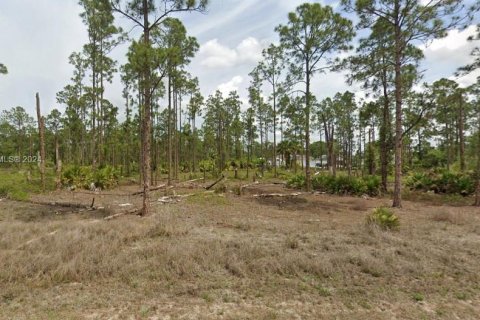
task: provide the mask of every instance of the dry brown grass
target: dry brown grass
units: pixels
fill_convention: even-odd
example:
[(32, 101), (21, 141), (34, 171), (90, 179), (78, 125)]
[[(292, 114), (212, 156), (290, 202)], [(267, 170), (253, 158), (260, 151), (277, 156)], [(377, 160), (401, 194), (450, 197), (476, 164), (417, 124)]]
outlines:
[(463, 225), (469, 222), (469, 218), (470, 218), (474, 217), (466, 213), (462, 212), (458, 210), (453, 210), (449, 208), (447, 209), (443, 209), (439, 210), (432, 215), (432, 220), (438, 222), (446, 222), (457, 225)]
[[(145, 218), (126, 216), (110, 221), (104, 221), (94, 216), (70, 215), (43, 215), (41, 219), (20, 220), (25, 214), (31, 215), (33, 207), (12, 202), (0, 204), (0, 319), (101, 319), (110, 318), (161, 319), (167, 315), (173, 319), (353, 319), (423, 319), (475, 319), (479, 313), (480, 275), (480, 222), (473, 208), (447, 208), (448, 218), (432, 215), (432, 208), (407, 202), (404, 209), (395, 212), (401, 219), (400, 231), (387, 232), (365, 228), (363, 208), (383, 206), (383, 200), (365, 200), (356, 198), (309, 195), (295, 201), (300, 209), (284, 198), (265, 202), (249, 196), (237, 197), (232, 195), (200, 194), (173, 205), (159, 205), (155, 214)], [(460, 211), (468, 223), (450, 223), (450, 216), (455, 217)], [(449, 223), (439, 228), (438, 218)]]

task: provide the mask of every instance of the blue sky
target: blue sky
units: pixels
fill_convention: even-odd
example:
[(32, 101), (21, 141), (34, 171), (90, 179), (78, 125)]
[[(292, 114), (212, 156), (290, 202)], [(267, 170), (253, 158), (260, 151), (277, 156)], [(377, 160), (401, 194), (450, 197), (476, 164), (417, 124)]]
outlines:
[[(64, 106), (57, 105), (55, 95), (68, 83), (72, 73), (72, 68), (68, 63), (68, 56), (74, 51), (80, 51), (87, 40), (86, 29), (79, 16), (81, 9), (76, 0), (1, 0), (0, 5), (0, 42), (2, 46), (0, 53), (0, 62), (6, 64), (10, 73), (6, 76), (0, 76), (0, 110), (9, 109), (18, 105), (24, 107), (30, 114), (34, 114), (35, 93), (40, 92), (44, 114), (56, 107), (63, 112)], [(287, 14), (304, 1), (292, 0), (212, 0), (207, 14), (185, 14), (180, 17), (186, 26), (189, 34), (196, 37), (201, 47), (188, 69), (192, 75), (199, 77), (201, 89), (205, 96), (219, 89), (226, 93), (231, 90), (238, 90), (243, 101), (247, 102), (246, 89), (250, 81), (248, 75), (260, 58), (262, 49), (278, 40), (274, 28), (287, 20)], [(433, 41), (425, 49), (426, 58), (422, 64), (422, 69), (426, 70), (424, 80), (430, 82), (443, 77), (451, 77), (455, 70), (470, 61), (469, 54), (474, 45), (466, 41), (467, 37), (475, 32), (475, 28), (472, 26), (462, 31), (452, 30), (446, 38)], [(337, 92), (346, 90), (357, 91), (358, 86), (350, 87), (346, 84), (344, 75), (336, 73), (315, 76), (313, 90), (319, 99), (333, 95)], [(122, 88), (117, 76), (114, 82), (106, 87), (106, 97), (119, 107), (123, 118), (123, 101), (121, 97)], [(126, 62), (124, 57), (127, 44), (114, 50), (113, 56), (120, 64)], [(473, 74), (459, 79), (460, 85), (467, 85), (473, 82), (477, 74)], [(118, 16), (117, 22), (127, 30), (131, 29), (132, 23)], [(328, 4), (338, 9), (338, 1), (309, 1)], [(135, 36), (135, 29), (130, 36)]]

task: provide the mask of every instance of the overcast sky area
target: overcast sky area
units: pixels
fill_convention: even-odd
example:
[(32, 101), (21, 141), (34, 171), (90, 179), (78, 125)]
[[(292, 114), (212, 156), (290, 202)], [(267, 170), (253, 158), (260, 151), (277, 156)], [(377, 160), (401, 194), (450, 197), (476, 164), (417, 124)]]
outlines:
[[(70, 80), (74, 68), (68, 64), (68, 56), (75, 51), (81, 51), (83, 46), (87, 41), (87, 31), (79, 16), (81, 9), (76, 0), (0, 0), (0, 42), (2, 46), (0, 53), (0, 62), (7, 66), (9, 74), (0, 76), (0, 111), (21, 106), (34, 116), (35, 93), (39, 91), (44, 115), (54, 108), (64, 111), (64, 106), (56, 104), (56, 95)], [(250, 81), (248, 74), (255, 66), (261, 57), (261, 51), (271, 43), (279, 42), (274, 29), (277, 25), (286, 23), (288, 13), (305, 1), (293, 0), (211, 0), (207, 14), (192, 13), (180, 16), (190, 35), (196, 37), (201, 48), (187, 70), (194, 76), (199, 78), (202, 93), (206, 96), (218, 89), (226, 94), (230, 91), (237, 90), (243, 102), (248, 101), (246, 90)], [(467, 37), (475, 33), (474, 25), (464, 30), (452, 30), (446, 38), (433, 41), (425, 49), (425, 59), (421, 66), (425, 71), (423, 81), (432, 82), (443, 77), (451, 78), (458, 67), (465, 65), (471, 61), (470, 53), (476, 43), (467, 42)], [(350, 87), (346, 84), (344, 74), (335, 73), (314, 76), (313, 88), (314, 94), (320, 99), (348, 90), (356, 92), (359, 86)], [(124, 103), (121, 97), (122, 86), (117, 75), (112, 84), (106, 85), (106, 97), (120, 109), (120, 117), (124, 118)], [(128, 43), (115, 49), (112, 56), (120, 64), (125, 63), (125, 54)], [(472, 74), (458, 79), (459, 83), (464, 86), (474, 83), (477, 74)], [(134, 26), (127, 20), (117, 15), (116, 23), (128, 31)], [(338, 1), (311, 1), (330, 5), (339, 10)], [(140, 31), (136, 29), (129, 34), (133, 37)], [(243, 110), (248, 106), (244, 103)]]

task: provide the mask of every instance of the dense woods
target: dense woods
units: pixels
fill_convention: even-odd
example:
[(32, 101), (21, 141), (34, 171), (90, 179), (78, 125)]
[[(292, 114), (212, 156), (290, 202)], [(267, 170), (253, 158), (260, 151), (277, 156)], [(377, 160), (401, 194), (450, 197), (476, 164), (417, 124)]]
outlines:
[[(420, 44), (445, 35), (449, 30), (469, 24), (475, 8), (467, 8), (461, 1), (429, 1), (426, 5), (416, 1), (342, 1), (343, 11), (335, 13), (331, 6), (305, 3), (289, 14), (286, 25), (272, 26), (280, 41), (265, 48), (260, 62), (250, 73), (248, 105), (243, 103), (236, 91), (225, 95), (219, 91), (203, 97), (198, 79), (189, 72), (189, 63), (199, 49), (199, 45), (175, 14), (181, 12), (206, 12), (208, 1), (81, 0), (83, 22), (88, 33), (88, 41), (80, 52), (73, 52), (68, 59), (74, 70), (70, 81), (57, 95), (58, 108), (44, 116), (46, 165), (48, 170), (64, 174), (57, 178), (57, 184), (72, 182), (71, 173), (87, 166), (95, 174), (108, 171), (124, 177), (139, 177), (145, 197), (143, 213), (148, 214), (148, 189), (166, 178), (169, 185), (179, 179), (181, 173), (218, 176), (225, 170), (244, 169), (243, 178), (270, 172), (276, 177), (286, 171), (306, 176), (301, 186), (311, 191), (313, 171), (324, 171), (330, 175), (378, 176), (381, 191), (393, 193), (393, 206), (401, 207), (401, 184), (414, 189), (448, 193), (455, 181), (466, 181), (456, 192), (470, 194), (477, 190), (476, 205), (480, 205), (480, 81), (464, 89), (452, 78), (423, 83), (419, 66), (423, 53)], [(39, 134), (33, 117), (20, 105), (1, 112), (0, 125), (0, 154), (16, 156), (36, 156), (40, 151)], [(312, 94), (312, 79), (319, 73), (337, 72), (348, 70), (346, 83), (360, 83), (368, 94), (366, 98), (347, 89), (323, 100)], [(124, 106), (114, 105), (104, 97), (114, 73), (122, 76)], [(142, 36), (134, 38), (119, 27), (116, 18), (125, 16), (131, 24), (141, 28)], [(111, 57), (119, 43), (128, 43), (127, 63), (121, 65)], [(457, 72), (464, 74), (476, 70), (479, 66), (478, 50), (472, 53), (472, 63)], [(346, 13), (353, 12), (360, 18), (356, 29)], [(0, 63), (0, 75), (7, 76), (7, 67)], [(356, 30), (361, 30), (358, 43), (353, 42)], [(451, 180), (442, 185), (449, 173)]]

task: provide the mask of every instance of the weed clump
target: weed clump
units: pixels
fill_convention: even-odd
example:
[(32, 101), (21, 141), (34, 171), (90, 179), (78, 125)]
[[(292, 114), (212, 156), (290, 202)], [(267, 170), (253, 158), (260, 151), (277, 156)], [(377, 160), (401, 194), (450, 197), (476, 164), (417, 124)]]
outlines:
[(394, 230), (398, 229), (400, 224), (399, 219), (390, 209), (383, 207), (374, 209), (374, 211), (367, 216), (366, 222), (368, 226), (375, 226), (380, 228), (384, 230)]

